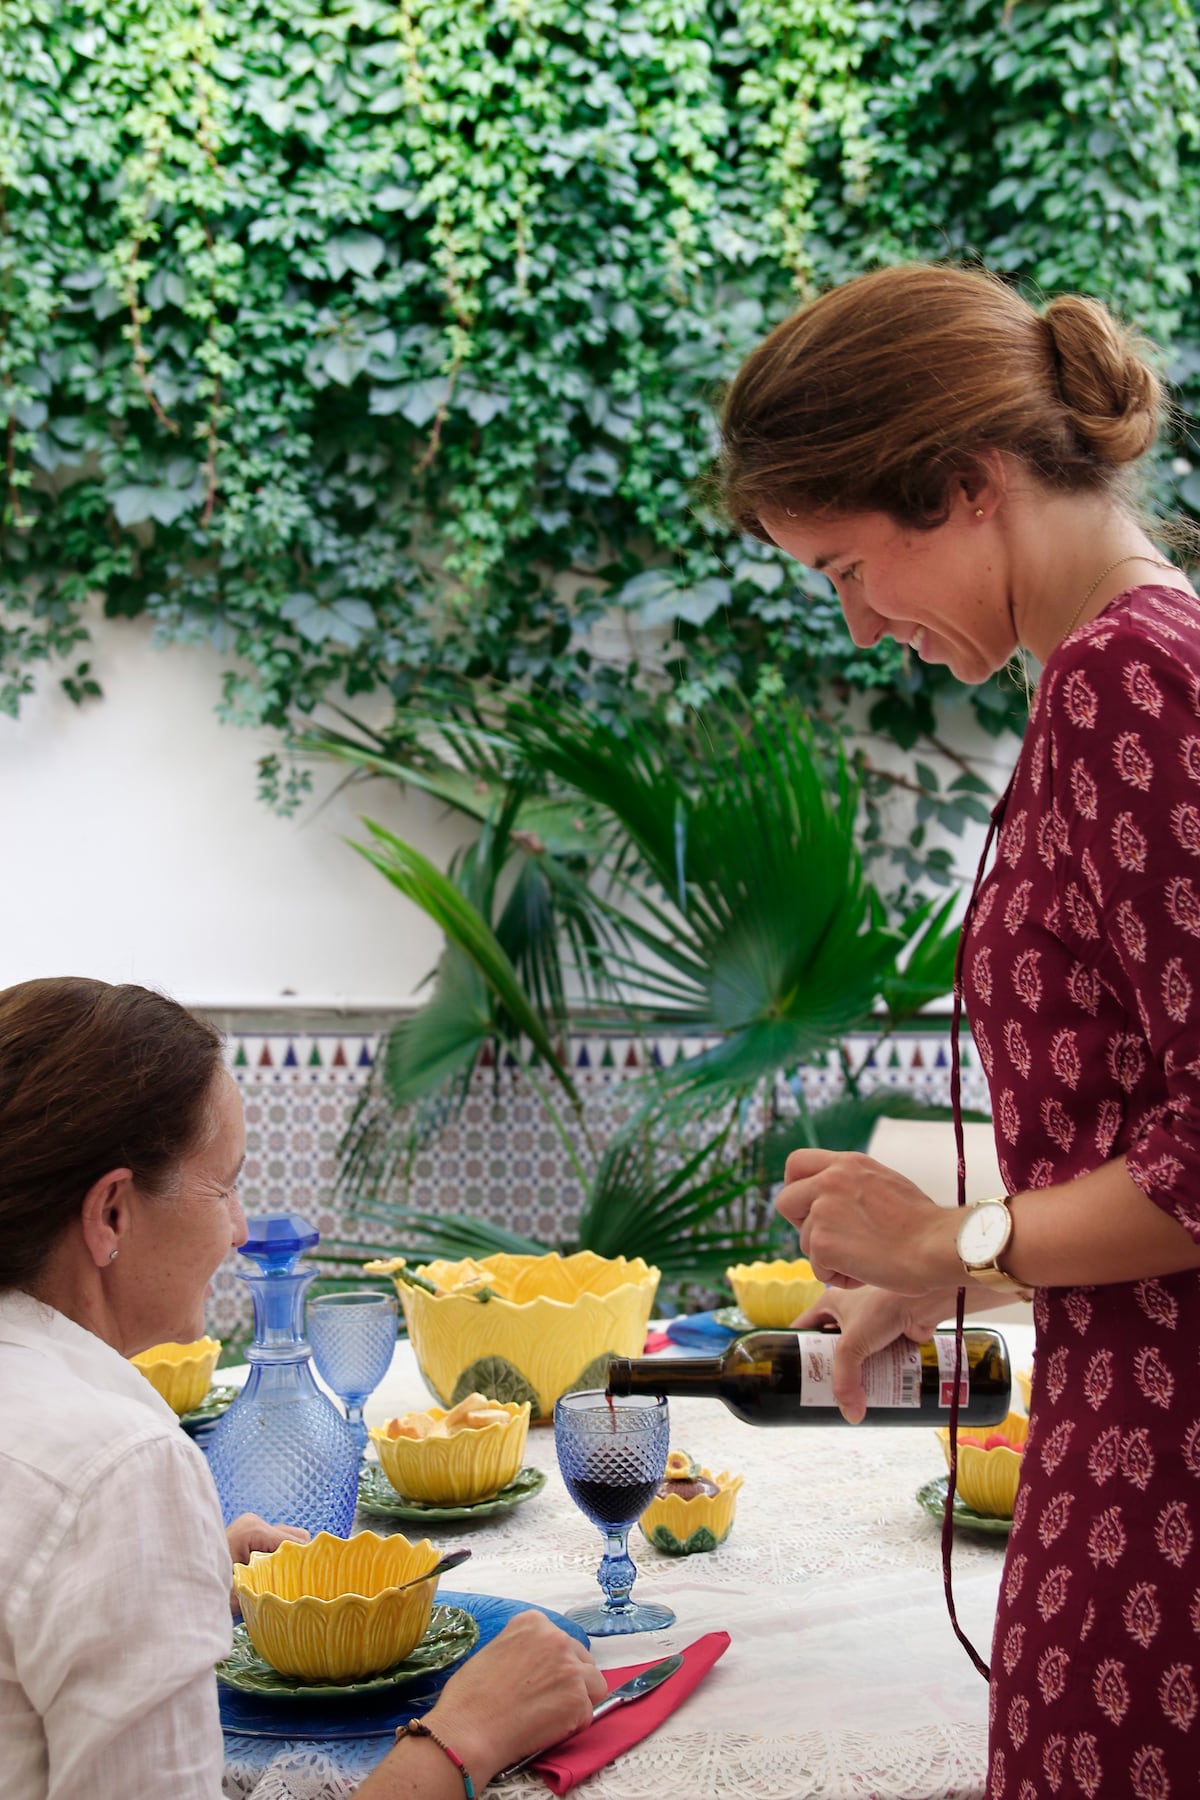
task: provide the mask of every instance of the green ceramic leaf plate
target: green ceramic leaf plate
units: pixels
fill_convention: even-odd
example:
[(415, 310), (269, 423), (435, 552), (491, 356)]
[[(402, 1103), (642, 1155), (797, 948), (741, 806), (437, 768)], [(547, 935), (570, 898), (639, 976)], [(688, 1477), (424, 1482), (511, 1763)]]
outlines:
[(186, 1428), (216, 1419), (224, 1412), (242, 1390), (236, 1386), (218, 1385), (210, 1388), (201, 1403), (182, 1417), (180, 1422)]
[(473, 1649), (479, 1636), (478, 1622), (465, 1609), (435, 1604), (429, 1629), (421, 1643), (402, 1661), (375, 1675), (346, 1683), (314, 1682), (281, 1674), (256, 1653), (244, 1624), (234, 1625), (232, 1654), (216, 1665), (217, 1682), (253, 1697), (302, 1702), (356, 1697), (408, 1684), (459, 1661)]
[(362, 1510), (412, 1522), (433, 1523), (480, 1519), (508, 1509), (537, 1494), (545, 1486), (546, 1476), (541, 1470), (529, 1466), (522, 1468), (512, 1482), (490, 1497), (476, 1502), (453, 1505), (438, 1505), (403, 1499), (393, 1488), (381, 1468), (375, 1464), (365, 1464), (360, 1472), (358, 1503)]
[[(1012, 1523), (1010, 1518), (978, 1514), (966, 1505), (956, 1493), (953, 1509), (954, 1522), (957, 1527), (991, 1535), (1006, 1537), (1010, 1534)], [(917, 1503), (940, 1523), (943, 1517), (949, 1476), (943, 1474), (926, 1483), (916, 1491)]]
[(755, 1329), (742, 1310), (736, 1304), (716, 1309), (712, 1314), (714, 1321), (730, 1330), (745, 1333)]

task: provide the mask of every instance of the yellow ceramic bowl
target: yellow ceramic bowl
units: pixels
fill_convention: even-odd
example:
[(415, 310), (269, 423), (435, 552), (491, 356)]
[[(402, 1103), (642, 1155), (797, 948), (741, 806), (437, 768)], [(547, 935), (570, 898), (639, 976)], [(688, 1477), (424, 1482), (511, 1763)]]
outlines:
[(726, 1277), (732, 1287), (740, 1308), (751, 1324), (761, 1328), (784, 1329), (802, 1312), (823, 1298), (825, 1286), (815, 1278), (809, 1261), (802, 1258), (737, 1265), (726, 1269)]
[[(404, 1499), (433, 1504), (465, 1504), (489, 1498), (514, 1479), (522, 1466), (530, 1417), (530, 1403), (490, 1403), (502, 1407), (505, 1421), (457, 1430), (451, 1435), (433, 1435), (422, 1438), (390, 1437), (386, 1429), (372, 1428), (369, 1433), (388, 1481)], [(432, 1407), (426, 1413), (436, 1424), (446, 1418), (446, 1408)]]
[[(974, 1429), (960, 1428), (958, 1435), (958, 1464), (957, 1493), (967, 1507), (981, 1515), (1008, 1518), (1013, 1514), (1023, 1454), (1030, 1421), (1025, 1415), (1010, 1411), (1003, 1423), (995, 1427)], [(949, 1468), (949, 1430), (938, 1427), (937, 1433)], [(997, 1445), (985, 1449), (987, 1439), (1001, 1436), (1022, 1449)]]
[[(555, 1401), (564, 1392), (604, 1386), (611, 1356), (640, 1357), (660, 1272), (640, 1259), (604, 1258), (590, 1251), (572, 1255), (518, 1256), (499, 1254), (467, 1263), (433, 1262), (413, 1271), (441, 1290), (435, 1295), (407, 1284), (395, 1272), (405, 1264), (401, 1258), (366, 1264), (369, 1274), (393, 1274), (417, 1360), (429, 1389), (440, 1404), (449, 1407), (474, 1389), (496, 1400), (530, 1403), (532, 1422), (550, 1422)], [(485, 1282), (495, 1296), (484, 1303), (472, 1297), (470, 1290)]]
[(714, 1477), (706, 1467), (698, 1471), (702, 1477), (715, 1483), (718, 1489), (717, 1495), (702, 1494), (685, 1499), (676, 1494), (656, 1496), (639, 1520), (640, 1530), (651, 1544), (670, 1555), (686, 1555), (713, 1550), (725, 1541), (733, 1525), (737, 1496), (743, 1484), (743, 1476), (732, 1476), (725, 1470)]
[(253, 1552), (248, 1563), (234, 1566), (233, 1585), (250, 1639), (259, 1655), (281, 1673), (314, 1681), (353, 1681), (381, 1672), (408, 1656), (428, 1631), (435, 1596), (436, 1580), (397, 1592), (400, 1585), (434, 1566), (441, 1553), (425, 1538), (414, 1544), (401, 1535), (383, 1536), (364, 1531), (344, 1540), (322, 1532), (304, 1546), (286, 1540), (273, 1553)]
[(197, 1407), (207, 1394), (222, 1346), (220, 1340), (205, 1337), (188, 1344), (166, 1343), (155, 1346), (134, 1356), (130, 1359), (172, 1409), (181, 1416)]

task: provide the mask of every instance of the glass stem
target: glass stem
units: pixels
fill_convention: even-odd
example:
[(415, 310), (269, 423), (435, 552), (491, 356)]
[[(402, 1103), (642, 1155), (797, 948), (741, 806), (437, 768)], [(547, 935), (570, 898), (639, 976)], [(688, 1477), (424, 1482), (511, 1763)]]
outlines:
[(363, 1400), (346, 1399), (345, 1403), (347, 1421), (353, 1433), (361, 1458), (368, 1444), (368, 1433), (363, 1416)]
[(620, 1529), (612, 1528), (604, 1530), (605, 1552), (600, 1564), (597, 1579), (605, 1595), (603, 1611), (607, 1613), (625, 1613), (633, 1610), (630, 1592), (636, 1576), (636, 1567), (628, 1552), (627, 1546), (629, 1529), (628, 1525)]

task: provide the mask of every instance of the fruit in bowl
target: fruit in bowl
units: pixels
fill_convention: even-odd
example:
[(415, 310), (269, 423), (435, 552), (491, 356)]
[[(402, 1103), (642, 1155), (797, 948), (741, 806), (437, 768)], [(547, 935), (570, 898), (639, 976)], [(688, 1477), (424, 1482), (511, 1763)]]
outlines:
[(250, 1640), (260, 1656), (282, 1674), (314, 1681), (355, 1681), (387, 1670), (410, 1654), (428, 1631), (436, 1592), (436, 1578), (402, 1590), (402, 1585), (435, 1566), (442, 1554), (425, 1538), (414, 1544), (401, 1535), (383, 1536), (363, 1531), (345, 1540), (322, 1532), (305, 1545), (285, 1541), (272, 1553), (253, 1552), (247, 1564), (234, 1565), (233, 1586)]
[(181, 1417), (198, 1407), (208, 1393), (222, 1346), (221, 1341), (207, 1336), (189, 1343), (163, 1343), (136, 1354), (130, 1359), (172, 1409)]
[[(957, 1495), (968, 1508), (985, 1517), (1012, 1518), (1023, 1454), (1030, 1423), (1027, 1416), (1011, 1411), (999, 1426), (978, 1429), (960, 1428), (958, 1432), (958, 1460)], [(950, 1458), (949, 1430), (938, 1427), (936, 1434), (941, 1443), (948, 1467)]]
[(791, 1260), (779, 1259), (736, 1265), (726, 1269), (726, 1277), (732, 1287), (741, 1311), (753, 1326), (766, 1329), (786, 1329), (796, 1317), (823, 1297), (826, 1286), (815, 1277), (809, 1260), (801, 1258)]
[(468, 1504), (490, 1498), (514, 1479), (522, 1466), (530, 1417), (530, 1403), (498, 1402), (474, 1391), (448, 1410), (440, 1407), (409, 1413), (369, 1432), (387, 1480), (403, 1499), (433, 1504)]
[(565, 1392), (605, 1386), (610, 1358), (641, 1356), (660, 1273), (641, 1259), (607, 1258), (586, 1250), (566, 1257), (554, 1252), (542, 1256), (501, 1254), (458, 1262), (436, 1261), (410, 1269), (403, 1256), (366, 1264), (368, 1273), (390, 1275), (395, 1281), (419, 1367), (430, 1391), (441, 1406), (451, 1408), (473, 1391), (501, 1401), (529, 1402), (531, 1423), (551, 1422), (555, 1401)]
[(732, 1529), (737, 1497), (744, 1479), (723, 1471), (715, 1477), (685, 1451), (671, 1450), (656, 1496), (639, 1518), (640, 1529), (649, 1542), (666, 1554), (680, 1556), (712, 1551), (725, 1541)]

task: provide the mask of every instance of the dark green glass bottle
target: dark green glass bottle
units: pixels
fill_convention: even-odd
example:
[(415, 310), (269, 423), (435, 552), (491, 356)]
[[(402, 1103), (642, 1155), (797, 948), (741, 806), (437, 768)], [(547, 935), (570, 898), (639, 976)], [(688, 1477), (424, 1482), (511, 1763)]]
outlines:
[[(846, 1423), (833, 1400), (830, 1382), (836, 1333), (757, 1330), (737, 1338), (719, 1357), (612, 1359), (607, 1392), (617, 1397), (637, 1393), (718, 1398), (738, 1417), (756, 1426)], [(953, 1390), (954, 1332), (949, 1329), (920, 1345), (903, 1338), (867, 1359), (862, 1372), (869, 1402), (863, 1424), (885, 1426), (946, 1424)], [(972, 1428), (997, 1425), (1006, 1418), (1011, 1402), (1011, 1369), (1005, 1341), (995, 1330), (979, 1327), (964, 1330), (959, 1422)]]

